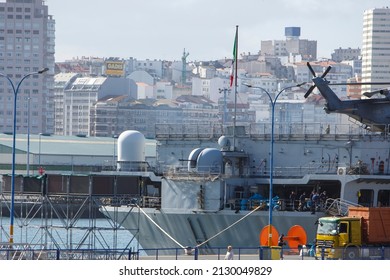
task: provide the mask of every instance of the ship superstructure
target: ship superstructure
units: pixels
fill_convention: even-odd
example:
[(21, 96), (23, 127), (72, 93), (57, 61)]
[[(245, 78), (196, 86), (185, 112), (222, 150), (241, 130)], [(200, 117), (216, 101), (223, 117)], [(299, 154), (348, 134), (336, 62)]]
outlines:
[[(357, 127), (343, 126), (331, 127), (330, 131), (319, 125), (279, 125), (276, 131), (274, 146), (273, 200), (269, 201), (270, 168), (269, 164), (270, 152), (270, 136), (267, 125), (257, 125), (239, 128), (233, 148), (231, 135), (222, 135), (218, 130), (202, 129), (187, 131), (178, 131), (158, 134), (157, 155), (159, 183), (151, 183), (150, 178), (140, 177), (139, 186), (133, 186), (135, 195), (132, 202), (125, 205), (105, 206), (100, 209), (103, 213), (127, 229), (138, 229), (134, 233), (143, 248), (158, 248), (197, 247), (207, 250), (232, 244), (239, 247), (252, 246), (259, 246), (259, 236), (264, 227), (269, 224), (269, 207), (272, 207), (273, 225), (280, 233), (287, 233), (292, 226), (299, 225), (305, 229), (308, 242), (314, 241), (317, 219), (330, 213), (344, 216), (346, 209), (342, 203), (366, 206), (389, 206), (390, 197), (389, 172), (389, 140), (386, 134), (368, 132)], [(312, 193), (323, 194), (325, 190), (327, 200), (320, 201), (313, 211), (310, 207)], [(305, 207), (299, 208), (299, 196), (305, 192)], [(294, 199), (289, 198), (293, 191), (296, 195)]]

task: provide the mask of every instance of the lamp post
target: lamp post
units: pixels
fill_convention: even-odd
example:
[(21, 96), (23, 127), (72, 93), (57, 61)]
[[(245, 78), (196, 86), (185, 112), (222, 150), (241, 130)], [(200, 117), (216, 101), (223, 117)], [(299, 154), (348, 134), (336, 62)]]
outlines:
[(16, 88), (10, 77), (2, 73), (0, 75), (1, 76), (7, 79), (12, 88), (14, 96), (13, 113), (13, 133), (12, 156), (12, 164), (11, 187), (11, 197), (10, 218), (9, 243), (13, 243), (13, 235), (14, 231), (13, 227), (14, 223), (14, 207), (15, 185), (15, 157), (16, 135), (16, 121), (17, 97), (19, 89), (23, 81), (28, 77), (35, 74), (42, 74), (50, 69), (46, 68), (39, 71), (29, 73), (22, 77), (20, 81), (17, 83)]
[(30, 117), (31, 115), (30, 110), (31, 94), (29, 90), (28, 97), (28, 105), (27, 103), (28, 109), (27, 127), (27, 163), (26, 167), (27, 171), (27, 176), (31, 175), (30, 174)]
[(38, 168), (41, 168), (41, 136), (44, 134), (40, 133), (39, 134), (39, 151), (38, 164)]
[(269, 193), (269, 220), (268, 227), (269, 225), (268, 240), (268, 246), (271, 247), (272, 245), (272, 213), (273, 209), (272, 205), (273, 189), (273, 180), (274, 158), (274, 121), (275, 105), (279, 96), (286, 90), (296, 87), (300, 87), (307, 83), (303, 83), (292, 86), (286, 87), (281, 90), (275, 95), (274, 100), (272, 97), (270, 93), (265, 89), (261, 87), (255, 86), (249, 85), (251, 84), (243, 84), (248, 87), (259, 89), (266, 93), (270, 101), (271, 105), (271, 132), (270, 155), (270, 165), (269, 186), (270, 184)]

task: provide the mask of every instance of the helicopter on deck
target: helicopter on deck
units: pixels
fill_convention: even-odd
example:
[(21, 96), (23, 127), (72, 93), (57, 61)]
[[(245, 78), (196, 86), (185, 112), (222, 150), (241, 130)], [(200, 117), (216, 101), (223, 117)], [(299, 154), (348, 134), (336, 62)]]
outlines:
[[(373, 131), (384, 131), (389, 124), (390, 126), (390, 94), (388, 89), (383, 89), (371, 92), (363, 93), (368, 99), (345, 100), (341, 100), (330, 87), (333, 85), (362, 85), (366, 84), (375, 85), (385, 85), (390, 83), (349, 83), (345, 84), (337, 83), (331, 83), (324, 78), (328, 74), (332, 67), (330, 65), (321, 76), (317, 77), (315, 72), (308, 61), (307, 66), (314, 77), (312, 80), (314, 84), (309, 88), (304, 97), (307, 98), (316, 87), (322, 96), (327, 102), (324, 109), (326, 113), (338, 113), (345, 114), (363, 124), (366, 129)], [(382, 97), (373, 97), (379, 94), (384, 96)]]

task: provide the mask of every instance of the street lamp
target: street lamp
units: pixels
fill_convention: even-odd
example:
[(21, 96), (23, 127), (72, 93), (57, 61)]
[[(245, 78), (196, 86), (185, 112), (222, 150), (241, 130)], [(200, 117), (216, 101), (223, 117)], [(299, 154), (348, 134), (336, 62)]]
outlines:
[(270, 101), (271, 105), (271, 132), (270, 155), (270, 171), (269, 182), (270, 180), (269, 186), (270, 184), (269, 193), (269, 223), (268, 242), (268, 246), (271, 247), (272, 245), (272, 211), (273, 211), (272, 207), (273, 185), (273, 180), (274, 158), (274, 124), (275, 120), (274, 119), (275, 105), (278, 98), (284, 91), (295, 87), (300, 87), (307, 83), (303, 83), (292, 86), (286, 87), (279, 91), (276, 95), (274, 99), (272, 97), (270, 93), (265, 89), (261, 87), (255, 86), (253, 86), (249, 84), (243, 84), (246, 86), (250, 88), (254, 88), (259, 89), (266, 93)]
[(38, 168), (41, 168), (41, 139), (42, 133), (39, 133), (39, 151), (38, 164)]
[(26, 167), (27, 171), (27, 176), (31, 175), (30, 174), (30, 117), (31, 115), (30, 110), (31, 94), (29, 90), (28, 97), (28, 102), (27, 107), (28, 105), (27, 122), (27, 163)]
[[(16, 123), (17, 95), (20, 87), (23, 81), (28, 77), (35, 74), (42, 74), (50, 69), (45, 68), (44, 69), (34, 72), (29, 73), (22, 77), (20, 81), (17, 83), (16, 88), (10, 77), (2, 73), (0, 75), (1, 76), (7, 79), (12, 88), (14, 96), (13, 113), (13, 137), (12, 156), (12, 160), (11, 195), (10, 219), (9, 243), (13, 243), (13, 235), (14, 229), (13, 231), (14, 219), (14, 207), (15, 185), (15, 157), (16, 135)], [(29, 139), (29, 134), (28, 137)]]

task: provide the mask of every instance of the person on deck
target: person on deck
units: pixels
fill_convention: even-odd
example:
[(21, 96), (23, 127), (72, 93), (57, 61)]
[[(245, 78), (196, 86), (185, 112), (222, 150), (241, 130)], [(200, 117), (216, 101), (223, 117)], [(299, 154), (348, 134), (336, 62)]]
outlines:
[(306, 208), (306, 193), (304, 192), (300, 195), (299, 200), (299, 205), (298, 210), (300, 211), (304, 211)]
[(233, 251), (233, 249), (231, 245), (230, 244), (227, 248), (227, 250), (224, 260), (233, 260), (234, 256)]
[(316, 211), (319, 204), (319, 203), (320, 198), (319, 195), (317, 191), (315, 191), (312, 197), (311, 204), (311, 214), (315, 214)]
[(290, 200), (291, 210), (294, 211), (295, 209), (295, 203), (296, 195), (294, 191), (292, 191), (289, 198), (290, 198)]

